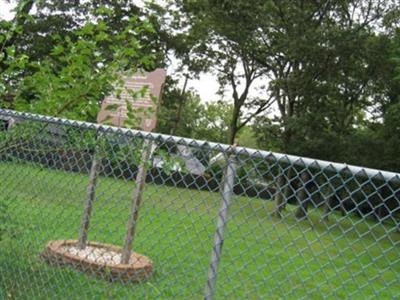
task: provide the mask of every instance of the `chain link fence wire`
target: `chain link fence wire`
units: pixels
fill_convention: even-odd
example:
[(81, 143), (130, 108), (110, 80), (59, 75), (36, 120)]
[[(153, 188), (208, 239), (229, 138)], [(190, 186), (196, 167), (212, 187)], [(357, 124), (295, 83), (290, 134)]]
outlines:
[(311, 159), (208, 142), (4, 110), (0, 112), (0, 299), (345, 299), (400, 299), (400, 174)]

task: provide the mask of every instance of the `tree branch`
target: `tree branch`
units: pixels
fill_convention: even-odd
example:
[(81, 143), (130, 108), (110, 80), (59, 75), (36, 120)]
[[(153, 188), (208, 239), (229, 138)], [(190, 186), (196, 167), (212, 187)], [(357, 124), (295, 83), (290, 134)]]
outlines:
[(271, 95), (268, 100), (267, 100), (261, 105), (258, 108), (255, 112), (251, 114), (242, 122), (238, 125), (237, 129), (239, 130), (245, 126), (256, 116), (263, 112), (269, 108), (270, 108), (273, 103), (273, 101), (271, 101), (273, 97)]

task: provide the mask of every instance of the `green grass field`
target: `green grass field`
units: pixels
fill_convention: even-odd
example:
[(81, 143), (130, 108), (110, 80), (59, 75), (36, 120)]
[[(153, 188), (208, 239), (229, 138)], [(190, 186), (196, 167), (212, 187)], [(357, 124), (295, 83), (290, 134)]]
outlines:
[[(0, 299), (176, 299), (202, 299), (220, 199), (218, 193), (181, 189), (150, 184), (146, 186), (135, 243), (134, 250), (151, 258), (154, 263), (154, 276), (149, 280), (140, 284), (127, 284), (107, 282), (99, 278), (81, 273), (69, 267), (52, 267), (41, 261), (39, 254), (49, 240), (77, 238), (88, 179), (85, 175), (41, 168), (37, 165), (1, 162), (0, 167), (0, 201), (6, 205), (12, 225), (6, 224), (13, 236), (6, 235), (0, 243)], [(332, 215), (327, 223), (320, 222), (319, 210), (313, 210), (308, 221), (297, 222), (294, 218), (291, 205), (282, 220), (271, 218), (272, 202), (255, 198), (235, 197), (231, 209), (217, 285), (216, 298), (241, 299), (298, 299), (302, 297), (309, 299), (334, 298), (364, 299), (368, 298), (391, 299), (400, 298), (400, 234), (395, 232), (393, 227), (347, 216)], [(92, 240), (122, 245), (130, 204), (130, 197), (134, 182), (102, 177), (99, 181), (89, 237)]]

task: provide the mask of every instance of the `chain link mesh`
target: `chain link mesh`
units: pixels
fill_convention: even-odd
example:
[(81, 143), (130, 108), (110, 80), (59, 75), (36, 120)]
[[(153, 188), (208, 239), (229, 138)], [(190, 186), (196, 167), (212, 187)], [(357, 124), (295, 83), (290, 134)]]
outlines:
[(370, 298), (395, 299), (400, 297), (400, 178), (398, 174), (280, 154), (175, 137), (4, 110), (0, 110), (0, 299), (263, 299), (330, 299), (339, 298), (366, 299)]

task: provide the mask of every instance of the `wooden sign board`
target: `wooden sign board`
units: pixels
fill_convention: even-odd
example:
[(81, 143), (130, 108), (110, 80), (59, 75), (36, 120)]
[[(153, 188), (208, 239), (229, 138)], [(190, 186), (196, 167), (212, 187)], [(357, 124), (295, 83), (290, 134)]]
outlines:
[[(105, 120), (115, 126), (123, 127), (124, 123), (127, 118), (127, 107), (126, 102), (128, 101), (134, 110), (137, 110), (138, 118), (140, 121), (140, 129), (147, 131), (151, 131), (156, 127), (157, 117), (157, 107), (161, 100), (162, 89), (166, 76), (166, 71), (163, 69), (157, 69), (151, 72), (138, 73), (131, 77), (125, 79), (124, 89), (118, 98), (116, 95), (111, 95), (105, 98), (100, 111), (98, 115), (97, 122), (102, 124)], [(149, 87), (144, 95), (134, 99), (127, 90), (140, 91), (145, 86)], [(114, 110), (106, 109), (111, 105), (116, 104), (118, 108)]]

